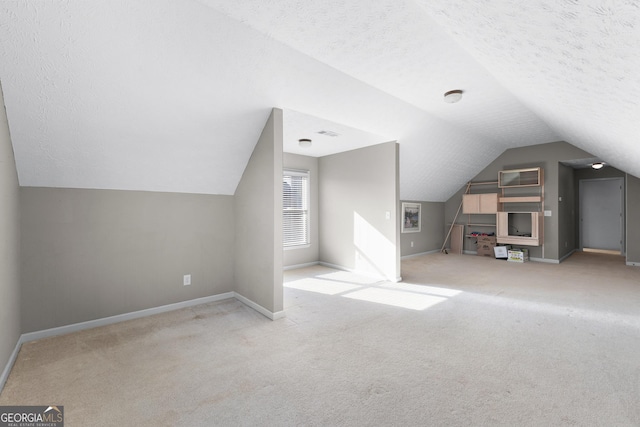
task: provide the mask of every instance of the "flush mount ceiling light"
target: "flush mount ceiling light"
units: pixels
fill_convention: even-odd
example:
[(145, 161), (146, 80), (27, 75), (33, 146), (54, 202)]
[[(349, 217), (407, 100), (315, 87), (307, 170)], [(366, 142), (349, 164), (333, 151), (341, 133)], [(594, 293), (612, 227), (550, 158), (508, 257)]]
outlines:
[(604, 163), (602, 162), (596, 162), (591, 165), (592, 168), (597, 170), (602, 168), (604, 167)]
[(444, 94), (444, 101), (448, 103), (455, 103), (461, 100), (463, 91), (461, 90), (450, 90)]
[(299, 139), (299, 141), (298, 142), (300, 147), (310, 147), (312, 144), (312, 140), (310, 139)]

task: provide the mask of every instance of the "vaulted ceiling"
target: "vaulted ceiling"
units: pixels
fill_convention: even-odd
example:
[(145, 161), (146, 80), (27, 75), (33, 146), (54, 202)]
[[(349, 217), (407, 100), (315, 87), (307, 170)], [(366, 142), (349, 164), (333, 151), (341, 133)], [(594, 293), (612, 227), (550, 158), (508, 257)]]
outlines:
[[(640, 176), (640, 6), (635, 0), (596, 1), (416, 0), (329, 1), (287, 0), (103, 0), (49, 1), (19, 0), (0, 3), (0, 73), (20, 182), (24, 186), (122, 189), (217, 194), (233, 194), (272, 106), (285, 109), (285, 150), (316, 156), (395, 139), (400, 144), (401, 199), (444, 201), (506, 149), (561, 140), (566, 141), (633, 175)], [(443, 102), (443, 93), (452, 89), (464, 90), (463, 100), (453, 105)], [(298, 138), (313, 138), (313, 147), (305, 152), (296, 146)], [(328, 129), (341, 135), (335, 138), (317, 133)]]

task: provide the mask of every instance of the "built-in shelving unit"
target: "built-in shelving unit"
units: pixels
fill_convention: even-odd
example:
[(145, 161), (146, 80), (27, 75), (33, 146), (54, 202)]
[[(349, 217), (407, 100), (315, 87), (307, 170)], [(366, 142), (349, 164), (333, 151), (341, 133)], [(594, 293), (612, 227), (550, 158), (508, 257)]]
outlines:
[[(470, 182), (467, 187), (467, 191), (462, 197), (462, 209), (463, 213), (468, 215), (465, 237), (473, 239), (477, 239), (479, 235), (471, 234), (472, 231), (481, 233), (486, 231), (488, 233), (495, 234), (496, 222), (496, 216), (499, 206), (498, 193), (494, 190), (498, 184), (496, 180), (491, 182)], [(486, 222), (475, 222), (479, 218), (484, 218), (479, 220), (493, 221), (492, 223)], [(487, 192), (487, 186), (494, 192)], [(478, 193), (472, 193), (472, 191), (485, 191)], [(478, 215), (485, 215), (488, 217), (478, 217)], [(479, 190), (475, 187), (486, 187)]]
[(542, 235), (541, 231), (543, 226), (543, 212), (497, 212), (497, 229), (496, 233), (497, 237), (497, 243), (516, 245), (533, 246), (539, 246), (543, 243), (541, 239)]
[(542, 197), (540, 196), (523, 196), (517, 197), (511, 196), (513, 197), (501, 197), (498, 199), (500, 204), (501, 203), (538, 203), (542, 202)]
[[(471, 231), (479, 231), (483, 228), (495, 228), (496, 239), (497, 243), (508, 244), (520, 246), (540, 246), (543, 242), (544, 210), (544, 175), (541, 167), (520, 169), (498, 171), (498, 180), (494, 182), (486, 182), (468, 183), (466, 191), (462, 198), (462, 212), (469, 215), (465, 236), (471, 238), (476, 237)], [(471, 215), (495, 215), (495, 223), (472, 222)], [(473, 186), (497, 186), (500, 191), (488, 192), (482, 188), (480, 193), (472, 193)]]
[[(516, 245), (531, 246), (539, 246), (543, 244), (544, 198), (544, 177), (542, 168), (532, 168), (509, 170), (503, 170), (498, 173), (498, 186), (501, 190), (501, 194), (498, 199), (499, 203), (496, 222), (497, 243)], [(535, 190), (537, 194), (523, 193), (526, 189)]]
[(542, 186), (542, 169), (538, 167), (535, 168), (519, 169), (498, 171), (498, 188), (508, 188), (534, 186)]

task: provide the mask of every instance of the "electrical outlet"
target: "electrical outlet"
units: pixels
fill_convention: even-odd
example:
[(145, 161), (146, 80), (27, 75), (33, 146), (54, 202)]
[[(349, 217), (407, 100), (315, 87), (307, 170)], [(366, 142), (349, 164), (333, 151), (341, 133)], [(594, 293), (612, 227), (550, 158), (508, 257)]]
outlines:
[(191, 285), (191, 275), (189, 274), (183, 276), (183, 286)]
[(414, 247), (414, 243), (412, 240), (410, 243), (411, 248), (412, 247)]

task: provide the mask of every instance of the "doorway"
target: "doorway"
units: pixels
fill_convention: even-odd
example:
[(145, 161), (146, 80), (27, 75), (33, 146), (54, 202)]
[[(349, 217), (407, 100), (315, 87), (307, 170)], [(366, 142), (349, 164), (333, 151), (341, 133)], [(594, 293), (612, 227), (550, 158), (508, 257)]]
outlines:
[(603, 252), (608, 253), (623, 254), (623, 247), (624, 237), (623, 233), (624, 209), (623, 187), (624, 183), (623, 178), (617, 177), (615, 178), (591, 179), (580, 180), (579, 186), (580, 198), (580, 248), (585, 251)]

